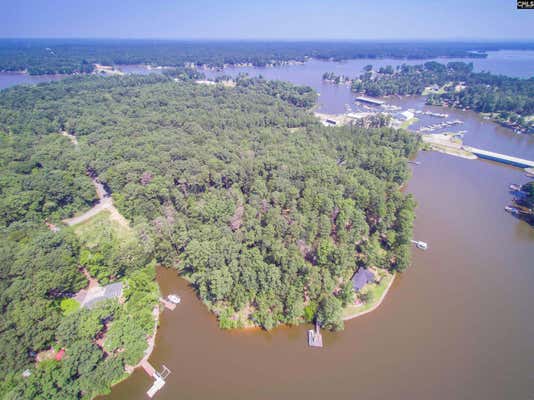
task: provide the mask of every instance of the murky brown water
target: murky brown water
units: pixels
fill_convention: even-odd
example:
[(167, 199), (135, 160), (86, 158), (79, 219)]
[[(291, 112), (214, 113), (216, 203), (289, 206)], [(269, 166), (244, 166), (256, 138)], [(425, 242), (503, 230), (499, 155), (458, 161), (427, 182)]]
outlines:
[[(220, 331), (215, 318), (200, 302), (186, 283), (170, 270), (160, 269), (159, 280), (163, 294), (178, 292), (183, 300), (175, 311), (163, 312), (155, 351), (149, 361), (158, 369), (163, 363), (173, 371), (166, 385), (156, 396), (158, 400), (181, 399), (320, 399), (337, 397), (363, 400), (393, 398), (398, 399), (534, 399), (534, 247), (534, 229), (504, 212), (503, 208), (511, 198), (506, 189), (511, 182), (524, 183), (528, 180), (520, 170), (490, 162), (466, 160), (436, 153), (422, 153), (417, 156), (422, 165), (414, 167), (407, 190), (415, 195), (418, 203), (414, 237), (429, 242), (429, 250), (425, 252), (414, 249), (412, 267), (396, 281), (381, 307), (375, 312), (348, 322), (343, 333), (324, 333), (324, 350), (309, 349), (306, 344), (306, 326), (276, 329), (269, 333), (261, 331)], [(468, 144), (534, 159), (534, 138), (514, 134), (471, 113), (448, 111), (466, 122), (461, 129), (468, 129), (465, 139)], [(108, 400), (145, 399), (151, 380), (139, 369), (132, 377), (115, 387)], [(405, 107), (416, 106), (420, 99), (401, 99)]]

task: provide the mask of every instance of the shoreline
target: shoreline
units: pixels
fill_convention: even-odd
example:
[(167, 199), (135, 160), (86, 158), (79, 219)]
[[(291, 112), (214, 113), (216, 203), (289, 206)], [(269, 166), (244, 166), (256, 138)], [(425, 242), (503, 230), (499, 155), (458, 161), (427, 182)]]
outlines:
[(392, 285), (395, 280), (397, 273), (393, 273), (392, 277), (388, 285), (381, 296), (375, 304), (369, 309), (362, 311), (356, 312), (355, 314), (344, 317), (343, 316), (343, 321), (348, 321), (367, 314), (374, 311), (382, 304)]

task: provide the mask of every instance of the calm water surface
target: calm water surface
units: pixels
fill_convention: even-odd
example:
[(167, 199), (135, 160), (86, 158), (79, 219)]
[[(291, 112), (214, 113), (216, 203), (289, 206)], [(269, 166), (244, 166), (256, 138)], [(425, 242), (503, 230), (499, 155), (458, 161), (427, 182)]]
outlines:
[(22, 73), (10, 72), (0, 72), (0, 90), (13, 86), (23, 84), (35, 84), (63, 79), (67, 75), (30, 75)]
[[(149, 362), (159, 369), (163, 363), (173, 371), (166, 385), (155, 397), (160, 400), (181, 399), (321, 399), (335, 397), (366, 400), (373, 399), (534, 399), (534, 289), (534, 229), (503, 211), (510, 198), (506, 188), (511, 182), (524, 183), (528, 180), (520, 170), (490, 162), (466, 160), (437, 153), (421, 152), (417, 158), (422, 164), (415, 167), (406, 191), (414, 194), (418, 203), (414, 237), (429, 242), (429, 251), (413, 250), (413, 266), (396, 281), (382, 306), (375, 312), (348, 322), (343, 333), (324, 333), (325, 349), (313, 350), (306, 347), (306, 327), (279, 328), (269, 333), (261, 331), (220, 331), (214, 316), (210, 314), (183, 280), (170, 270), (160, 269), (157, 275), (163, 294), (178, 292), (183, 300), (174, 312), (163, 312), (155, 350)], [(352, 104), (352, 95), (347, 87), (322, 85), (322, 72), (355, 70), (368, 62), (359, 60), (346, 63), (324, 63), (316, 61), (293, 67), (261, 69), (263, 76), (307, 84), (319, 89), (321, 106), (330, 112), (343, 112), (345, 103)], [(534, 138), (515, 134), (469, 112), (444, 110), (464, 122), (465, 143), (534, 159)], [(108, 398), (114, 400), (143, 399), (152, 381), (139, 369), (127, 380), (115, 387)], [(525, 71), (522, 60), (508, 71), (498, 62), (497, 67), (510, 74), (525, 75), (534, 70), (532, 60)], [(422, 98), (392, 99), (403, 108), (422, 108)]]

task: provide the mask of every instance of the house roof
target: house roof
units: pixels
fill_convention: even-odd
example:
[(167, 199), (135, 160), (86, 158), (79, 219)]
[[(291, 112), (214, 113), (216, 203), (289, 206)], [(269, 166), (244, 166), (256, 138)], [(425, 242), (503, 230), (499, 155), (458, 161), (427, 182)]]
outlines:
[(375, 276), (372, 272), (365, 268), (359, 268), (357, 272), (353, 275), (352, 280), (353, 287), (356, 292), (362, 289), (367, 283), (372, 282), (375, 280)]
[(55, 355), (55, 360), (60, 361), (61, 361), (65, 353), (65, 351), (66, 350), (62, 349)]
[(86, 308), (92, 308), (96, 304), (101, 301), (114, 298), (119, 298), (122, 294), (122, 289), (123, 287), (122, 282), (116, 282), (103, 287), (99, 287), (89, 290), (83, 302), (82, 306)]

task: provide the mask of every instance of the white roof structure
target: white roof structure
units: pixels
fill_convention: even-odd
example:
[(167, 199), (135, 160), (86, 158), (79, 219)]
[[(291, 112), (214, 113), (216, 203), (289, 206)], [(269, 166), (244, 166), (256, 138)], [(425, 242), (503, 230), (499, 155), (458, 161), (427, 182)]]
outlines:
[(122, 282), (116, 282), (102, 287), (98, 286), (89, 290), (80, 305), (84, 308), (92, 308), (98, 303), (105, 300), (121, 297), (123, 287)]

